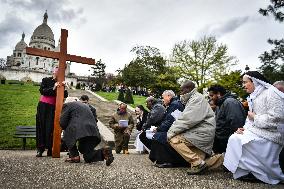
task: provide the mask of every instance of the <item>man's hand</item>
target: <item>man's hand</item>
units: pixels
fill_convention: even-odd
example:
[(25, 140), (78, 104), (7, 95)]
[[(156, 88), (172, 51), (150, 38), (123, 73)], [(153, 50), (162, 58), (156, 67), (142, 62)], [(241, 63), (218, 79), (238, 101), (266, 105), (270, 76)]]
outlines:
[(257, 115), (253, 112), (249, 111), (248, 114), (249, 121), (250, 120), (254, 121), (252, 120), (254, 120), (254, 116)]

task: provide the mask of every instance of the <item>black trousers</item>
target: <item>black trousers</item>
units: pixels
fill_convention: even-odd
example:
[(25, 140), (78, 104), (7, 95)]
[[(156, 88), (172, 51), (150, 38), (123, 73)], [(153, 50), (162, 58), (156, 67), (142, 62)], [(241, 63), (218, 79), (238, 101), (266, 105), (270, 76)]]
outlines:
[(229, 138), (220, 139), (216, 137), (214, 139), (213, 148), (213, 152), (217, 154), (222, 154), (220, 153), (226, 152), (227, 145), (228, 141)]
[(147, 138), (146, 136), (146, 132), (144, 130), (139, 136), (140, 141), (150, 150), (151, 150), (152, 142), (152, 140)]
[(102, 149), (95, 150), (94, 148), (99, 144), (101, 140), (99, 138), (91, 136), (87, 137), (85, 137), (78, 140), (78, 149), (76, 143), (70, 150), (69, 148), (70, 157), (74, 157), (79, 156), (79, 152), (83, 154), (83, 159), (84, 157), (85, 162), (90, 163), (90, 162), (103, 161), (104, 159), (103, 153)]
[(170, 163), (174, 165), (172, 166), (179, 167), (189, 167), (189, 163), (178, 153), (167, 143), (161, 143), (156, 140), (153, 140), (151, 149), (152, 148), (149, 155), (149, 159), (153, 162), (156, 162), (157, 164)]

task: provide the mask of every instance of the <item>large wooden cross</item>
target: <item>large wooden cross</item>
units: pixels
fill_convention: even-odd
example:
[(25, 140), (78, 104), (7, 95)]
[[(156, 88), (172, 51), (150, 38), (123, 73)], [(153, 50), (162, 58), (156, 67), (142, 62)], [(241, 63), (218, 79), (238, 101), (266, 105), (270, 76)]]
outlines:
[[(64, 29), (61, 29), (61, 33), (60, 52), (56, 52), (27, 47), (26, 49), (26, 53), (30, 55), (34, 55), (37, 56), (50, 58), (59, 59), (59, 66), (57, 82), (62, 83), (65, 79), (65, 75), (66, 61), (70, 61), (79, 63), (88, 64), (95, 64), (95, 60), (91, 58), (87, 58), (79, 56), (67, 54), (67, 44), (68, 30)], [(52, 157), (55, 158), (59, 158), (60, 156), (61, 133), (61, 129), (59, 124), (61, 111), (62, 109), (64, 97), (64, 87), (57, 87), (56, 104), (54, 123), (53, 142)]]

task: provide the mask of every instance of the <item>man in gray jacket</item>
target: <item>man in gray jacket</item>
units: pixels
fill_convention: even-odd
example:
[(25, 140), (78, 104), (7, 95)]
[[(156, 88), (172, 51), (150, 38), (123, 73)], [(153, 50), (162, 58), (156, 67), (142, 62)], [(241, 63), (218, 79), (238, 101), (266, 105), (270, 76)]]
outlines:
[(216, 126), (214, 113), (211, 108), (208, 102), (202, 94), (198, 93), (194, 83), (191, 81), (186, 81), (181, 87), (181, 100), (184, 105), (185, 103), (185, 109), (172, 125), (167, 133), (167, 137), (170, 144), (191, 166), (187, 173), (190, 175), (195, 174), (200, 174), (206, 170), (209, 166), (213, 168), (218, 162), (218, 166), (220, 166), (222, 162), (222, 156), (215, 157), (209, 158), (205, 163), (205, 157), (211, 155), (215, 132), (215, 128)]
[[(64, 135), (63, 139), (67, 146), (69, 151), (69, 157), (71, 158), (66, 159), (66, 162), (75, 163), (79, 163), (80, 161), (79, 150), (83, 155), (83, 157), (86, 163), (89, 163), (98, 161), (102, 161), (106, 160), (106, 165), (109, 166), (113, 162), (114, 158), (110, 148), (108, 147), (102, 149), (94, 150), (95, 147), (100, 143), (101, 139), (99, 131), (97, 125), (96, 121), (88, 105), (78, 101), (74, 101), (72, 102), (64, 103), (60, 119), (60, 125), (64, 131)], [(78, 150), (76, 144), (78, 140)]]

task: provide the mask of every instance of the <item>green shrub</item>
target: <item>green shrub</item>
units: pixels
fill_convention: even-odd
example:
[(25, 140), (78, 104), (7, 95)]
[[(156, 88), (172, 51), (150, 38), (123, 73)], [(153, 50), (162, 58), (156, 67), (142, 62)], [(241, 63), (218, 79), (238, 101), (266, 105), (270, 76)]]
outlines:
[(124, 93), (122, 88), (121, 90), (120, 88), (119, 93), (117, 100), (118, 100), (122, 102), (124, 102)]
[(15, 80), (12, 80), (8, 81), (8, 84), (13, 84), (24, 85), (24, 82), (22, 81)]
[(76, 89), (81, 89), (81, 87), (80, 83), (77, 83), (76, 85)]
[(129, 89), (127, 89), (126, 92), (124, 102), (128, 104), (134, 104), (134, 102), (131, 90)]

